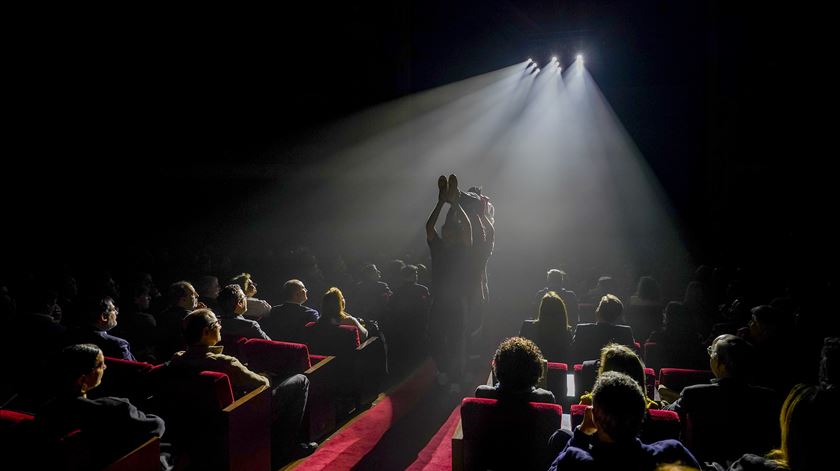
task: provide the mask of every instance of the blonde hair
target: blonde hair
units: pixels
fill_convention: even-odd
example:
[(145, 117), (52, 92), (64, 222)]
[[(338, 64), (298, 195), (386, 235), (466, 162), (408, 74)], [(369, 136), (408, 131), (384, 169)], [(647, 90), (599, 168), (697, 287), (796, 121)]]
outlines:
[(324, 295), (322, 301), (322, 317), (328, 320), (334, 320), (339, 321), (348, 318), (349, 316), (345, 311), (345, 299), (340, 289), (336, 287), (331, 287)]

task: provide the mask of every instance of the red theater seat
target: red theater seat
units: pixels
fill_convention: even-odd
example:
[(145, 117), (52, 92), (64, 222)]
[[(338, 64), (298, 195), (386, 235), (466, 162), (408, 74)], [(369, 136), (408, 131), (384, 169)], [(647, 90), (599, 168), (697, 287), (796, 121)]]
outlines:
[[(650, 409), (647, 412), (640, 435), (641, 442), (648, 444), (665, 439), (679, 439), (681, 430), (681, 423), (678, 414), (672, 411)], [(582, 423), (587, 405), (576, 404), (571, 406), (571, 423), (573, 429)]]
[(554, 457), (548, 449), (548, 440), (552, 433), (560, 428), (562, 420), (562, 407), (556, 404), (534, 403), (506, 403), (491, 399), (464, 398), (461, 405), (461, 420), (452, 437), (452, 458), (453, 470), (515, 469), (530, 470), (546, 470)]
[(547, 362), (546, 381), (546, 388), (554, 394), (555, 398), (559, 404), (564, 404), (567, 400), (567, 383), (568, 365), (565, 363)]

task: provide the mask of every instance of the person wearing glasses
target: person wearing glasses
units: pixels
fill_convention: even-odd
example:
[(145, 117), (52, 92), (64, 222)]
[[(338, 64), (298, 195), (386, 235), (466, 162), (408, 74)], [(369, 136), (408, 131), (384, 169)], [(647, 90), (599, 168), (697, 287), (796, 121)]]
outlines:
[(81, 325), (75, 326), (68, 330), (65, 336), (63, 344), (70, 345), (87, 343), (97, 345), (103, 352), (105, 356), (128, 360), (137, 361), (131, 351), (129, 342), (122, 338), (107, 333), (118, 324), (118, 310), (111, 297), (91, 297), (83, 300), (79, 307), (78, 314)]
[(295, 439), (300, 428), (309, 390), (309, 380), (303, 374), (297, 374), (281, 379), (276, 379), (279, 384), (273, 385), (268, 378), (250, 370), (235, 357), (223, 354), (223, 347), (216, 345), (221, 341), (222, 323), (210, 309), (197, 309), (186, 316), (183, 323), (183, 335), (188, 345), (186, 350), (175, 353), (168, 365), (174, 369), (181, 369), (197, 373), (201, 371), (213, 371), (227, 374), (233, 391), (237, 399), (262, 386), (270, 387), (272, 395), (272, 441), (280, 454), (272, 457), (298, 458), (312, 453), (317, 447), (317, 443), (297, 443)]
[[(771, 389), (751, 385), (748, 381), (753, 371), (755, 352), (751, 344), (742, 338), (728, 334), (717, 336), (708, 350), (710, 367), (715, 377), (710, 384), (695, 385), (684, 388), (677, 400), (665, 408), (678, 412), (682, 421), (688, 420), (691, 432), (691, 441), (687, 444), (701, 461), (715, 461), (719, 463), (736, 460), (747, 452), (762, 455), (770, 451), (776, 444), (779, 434), (778, 418), (781, 406), (781, 397)], [(671, 391), (660, 387), (660, 394), (664, 397)]]
[(257, 321), (247, 319), (243, 316), (248, 310), (248, 305), (246, 294), (238, 284), (230, 284), (220, 290), (217, 300), (219, 307), (219, 315), (226, 335), (231, 336), (250, 338), (259, 338), (267, 340), (272, 340), (261, 328)]

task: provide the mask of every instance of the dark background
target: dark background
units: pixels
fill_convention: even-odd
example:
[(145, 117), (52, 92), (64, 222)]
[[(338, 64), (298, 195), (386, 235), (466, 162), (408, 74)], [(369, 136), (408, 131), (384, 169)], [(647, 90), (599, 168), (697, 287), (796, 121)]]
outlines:
[[(579, 49), (586, 54), (586, 66), (671, 198), (687, 245), (696, 262), (760, 261), (786, 269), (807, 266), (832, 267), (835, 259), (835, 193), (832, 174), (833, 76), (825, 12), (804, 10), (792, 4), (680, 1), (459, 1), (289, 3), (272, 10), (195, 7), (104, 6), (85, 9), (9, 11), (4, 71), (7, 124), (0, 192), (5, 214), (3, 256), (6, 267), (39, 259), (101, 257), (140, 247), (167, 246), (223, 240), (236, 241), (242, 227), (265, 212), (265, 194), (299, 196), (329, 182), (313, 172), (321, 157), (297, 145), (322, 125), (372, 105), (520, 62), (530, 56), (544, 62), (554, 53), (568, 62)], [(295, 198), (270, 202), (288, 216), (284, 243), (304, 242), (308, 221), (318, 218), (310, 208), (299, 209)]]

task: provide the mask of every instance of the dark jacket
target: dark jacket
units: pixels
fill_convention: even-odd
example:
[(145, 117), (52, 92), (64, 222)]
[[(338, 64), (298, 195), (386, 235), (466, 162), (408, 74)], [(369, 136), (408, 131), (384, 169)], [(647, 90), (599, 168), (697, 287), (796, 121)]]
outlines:
[(540, 349), (543, 355), (548, 361), (569, 363), (572, 359), (571, 354), (572, 337), (571, 333), (562, 326), (549, 332), (545, 325), (541, 325), (537, 320), (524, 320), (520, 329), (519, 335), (533, 341)]
[(599, 470), (627, 470), (654, 471), (659, 464), (680, 462), (684, 465), (691, 466), (697, 469), (701, 469), (699, 463), (689, 451), (678, 440), (664, 440), (644, 445), (638, 438), (625, 443), (600, 443), (576, 429), (572, 438), (551, 466), (549, 471)]
[(687, 421), (691, 431), (691, 442), (687, 444), (701, 460), (723, 462), (735, 460), (747, 453), (765, 454), (778, 445), (780, 434), (778, 419), (781, 407), (780, 395), (769, 389), (750, 385), (743, 381), (732, 378), (715, 380), (710, 384), (693, 385), (685, 388), (679, 399), (665, 408), (678, 412), (682, 421)]
[(275, 340), (291, 342), (302, 342), (303, 327), (308, 323), (317, 321), (320, 317), (318, 311), (303, 305), (292, 303), (285, 303), (272, 307), (269, 315), (260, 319), (259, 323), (265, 333)]
[(601, 349), (609, 343), (618, 343), (629, 347), (634, 348), (634, 339), (632, 330), (629, 326), (600, 323), (587, 323), (578, 325), (575, 331), (573, 342), (573, 350), (577, 361), (593, 360), (599, 358)]
[(70, 328), (67, 332), (64, 339), (64, 345), (71, 345), (88, 343), (96, 345), (102, 350), (104, 356), (133, 361), (137, 361), (131, 351), (129, 342), (124, 339), (109, 334), (105, 331), (88, 326)]
[(261, 328), (258, 322), (245, 318), (240, 315), (232, 317), (220, 317), (219, 319), (222, 325), (222, 335), (231, 336), (272, 340)]
[(479, 398), (496, 399), (498, 400), (549, 403), (557, 403), (554, 394), (550, 391), (535, 387), (531, 387), (525, 390), (515, 391), (511, 391), (501, 387), (498, 383), (496, 386), (481, 385), (476, 388), (475, 396)]

